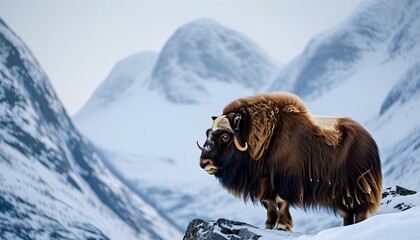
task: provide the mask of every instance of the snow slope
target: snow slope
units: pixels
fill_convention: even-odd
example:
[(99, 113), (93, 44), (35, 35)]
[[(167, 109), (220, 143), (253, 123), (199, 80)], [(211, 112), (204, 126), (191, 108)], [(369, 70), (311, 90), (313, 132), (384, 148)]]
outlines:
[(417, 218), (420, 213), (420, 207), (416, 207), (403, 212), (390, 214), (383, 214), (372, 217), (359, 224), (343, 227), (332, 228), (320, 232), (312, 236), (308, 235), (302, 236), (296, 239), (304, 240), (305, 239), (320, 239), (324, 240), (333, 239), (418, 239), (420, 235), (420, 230), (418, 227), (419, 222)]
[(181, 235), (175, 227), (111, 173), (87, 139), (83, 137), (73, 125), (53, 90), (45, 73), (21, 39), (0, 19), (0, 169), (0, 239), (170, 239)]
[[(368, 68), (380, 68), (384, 70), (391, 66), (392, 74), (381, 79), (380, 83), (388, 85), (390, 80), (404, 72), (417, 60), (420, 53), (419, 43), (420, 39), (419, 30), (420, 24), (418, 13), (420, 9), (418, 1), (406, 0), (402, 1), (370, 0), (363, 4), (347, 19), (332, 29), (316, 36), (309, 42), (303, 53), (296, 57), (292, 62), (285, 66), (287, 70), (282, 72), (269, 90), (273, 91), (284, 90), (295, 92), (306, 100), (314, 100), (347, 81), (351, 81), (354, 75)], [(365, 84), (374, 79), (366, 78)], [(370, 78), (379, 76), (371, 73)], [(395, 65), (396, 61), (401, 64)]]
[[(205, 131), (211, 124), (211, 116), (220, 114), (224, 106), (232, 100), (261, 91), (287, 90), (296, 92), (304, 98), (311, 112), (318, 115), (349, 116), (362, 123), (372, 134), (377, 141), (380, 149), (384, 172), (384, 187), (397, 184), (404, 185), (415, 190), (420, 190), (420, 183), (415, 176), (420, 166), (420, 158), (418, 152), (418, 132), (420, 120), (418, 91), (413, 88), (417, 85), (418, 73), (417, 69), (420, 53), (420, 28), (419, 1), (396, 1), (371, 0), (361, 5), (349, 18), (332, 29), (315, 37), (308, 45), (304, 52), (283, 68), (275, 81), (265, 80), (257, 83), (258, 88), (250, 87), (249, 81), (232, 80), (224, 81), (214, 79), (231, 79), (230, 72), (217, 67), (219, 63), (238, 71), (237, 76), (244, 78), (246, 74), (240, 66), (229, 66), (224, 57), (236, 54), (235, 49), (213, 50), (206, 56), (208, 48), (200, 48), (199, 42), (180, 41), (180, 33), (193, 31), (197, 36), (191, 39), (205, 39), (216, 43), (206, 43), (218, 49), (225, 42), (233, 42), (211, 35), (222, 30), (198, 31), (221, 26), (212, 22), (202, 21), (185, 25), (170, 39), (160, 54), (155, 66), (146, 70), (138, 69), (140, 74), (151, 72), (150, 76), (135, 81), (130, 88), (132, 94), (128, 97), (121, 97), (103, 107), (78, 113), (74, 118), (78, 127), (97, 144), (101, 147), (116, 170), (129, 181), (139, 194), (147, 197), (149, 201), (184, 228), (194, 218), (215, 219), (222, 218), (235, 219), (259, 226), (264, 226), (265, 211), (262, 207), (243, 204), (241, 200), (235, 199), (219, 186), (216, 180), (197, 167), (199, 154), (194, 140), (204, 141)], [(292, 210), (295, 231), (310, 232), (341, 225), (342, 219), (323, 213), (306, 213), (300, 210)], [(203, 62), (203, 58), (197, 56), (205, 56), (218, 64)], [(203, 67), (208, 72), (213, 75), (202, 74)], [(113, 92), (112, 88), (102, 88), (106, 92)]]
[(154, 67), (158, 57), (158, 53), (154, 52), (142, 52), (130, 56), (117, 63), (115, 67), (111, 71), (109, 75), (95, 91), (86, 104), (78, 113), (94, 111), (99, 108), (105, 107), (109, 104), (111, 104), (115, 101), (129, 97), (132, 93), (133, 85), (143, 81), (147, 77), (149, 76), (152, 68)]
[(406, 71), (389, 92), (380, 109), (380, 113), (371, 120), (368, 125), (373, 131), (375, 136), (379, 139), (379, 143), (383, 150), (383, 154), (382, 163), (384, 167), (384, 173), (387, 177), (384, 181), (391, 185), (401, 181), (408, 187), (419, 189), (420, 182), (416, 180), (420, 169), (420, 112), (418, 111), (420, 104), (420, 61), (419, 61)]

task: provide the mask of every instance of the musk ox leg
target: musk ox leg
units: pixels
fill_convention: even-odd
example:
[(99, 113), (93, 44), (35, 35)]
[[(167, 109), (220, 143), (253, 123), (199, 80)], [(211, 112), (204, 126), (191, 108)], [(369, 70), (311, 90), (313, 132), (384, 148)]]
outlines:
[(353, 224), (354, 224), (354, 214), (352, 213), (348, 213), (348, 215), (343, 217), (343, 226), (347, 226)]
[(368, 215), (368, 212), (366, 211), (361, 211), (363, 212), (358, 212), (356, 213), (355, 222), (357, 223), (363, 221), (363, 220), (367, 219)]
[(266, 209), (267, 211), (267, 219), (265, 223), (266, 230), (267, 229), (273, 229), (277, 220), (278, 216), (277, 211), (277, 207), (275, 201), (271, 200), (262, 200), (261, 202)]
[(343, 210), (339, 211), (340, 214), (343, 218), (343, 226), (345, 226), (360, 222), (368, 218), (368, 211), (364, 210), (360, 212), (348, 211), (341, 211)]
[(291, 215), (289, 211), (289, 202), (288, 202), (278, 196), (276, 198), (277, 208), (278, 206), (278, 211), (277, 213), (278, 215), (276, 223), (274, 227), (274, 229), (282, 230), (291, 231), (291, 230), (293, 226), (293, 221)]
[(338, 210), (339, 214), (343, 217), (343, 226), (345, 226), (349, 225), (354, 224), (354, 212), (350, 211), (345, 211), (340, 209)]
[(268, 229), (274, 229), (287, 231), (291, 231), (291, 230), (293, 226), (292, 218), (289, 211), (289, 203), (277, 196), (276, 201), (272, 200), (263, 200), (261, 201), (263, 205), (267, 210), (267, 219), (265, 223), (265, 227)]

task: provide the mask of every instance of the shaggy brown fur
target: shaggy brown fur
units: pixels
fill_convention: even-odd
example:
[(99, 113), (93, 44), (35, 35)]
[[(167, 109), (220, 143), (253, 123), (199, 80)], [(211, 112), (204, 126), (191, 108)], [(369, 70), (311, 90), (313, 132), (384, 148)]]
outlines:
[[(234, 117), (239, 114), (242, 118), (238, 126), (240, 141), (249, 143), (247, 152), (241, 152), (234, 148), (233, 144), (223, 145), (206, 142), (201, 158), (202, 167), (208, 164), (214, 165), (216, 170), (215, 175), (226, 189), (236, 196), (255, 202), (260, 200), (267, 209), (267, 227), (272, 228), (290, 230), (293, 224), (288, 209), (289, 205), (301, 207), (325, 207), (343, 216), (345, 225), (364, 220), (369, 212), (374, 213), (380, 205), (382, 185), (381, 165), (377, 145), (368, 132), (359, 124), (348, 118), (329, 118), (312, 116), (307, 110), (302, 100), (295, 95), (287, 93), (273, 93), (238, 99), (225, 107), (223, 113), (232, 125), (231, 129), (235, 129)], [(214, 138), (217, 143), (217, 134), (210, 131), (208, 139)]]

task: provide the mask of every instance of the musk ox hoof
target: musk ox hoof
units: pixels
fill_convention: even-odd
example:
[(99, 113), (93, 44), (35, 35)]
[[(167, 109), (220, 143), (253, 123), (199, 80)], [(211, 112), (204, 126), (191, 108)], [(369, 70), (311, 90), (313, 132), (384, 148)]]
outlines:
[(288, 224), (276, 223), (274, 227), (272, 228), (275, 230), (290, 231), (291, 231), (291, 226)]
[[(278, 212), (278, 217), (275, 225), (273, 229), (287, 231), (291, 231), (291, 230), (293, 226), (293, 221), (291, 216), (288, 210), (282, 209)], [(281, 211), (282, 210), (284, 211)]]
[(269, 223), (268, 220), (267, 220), (265, 224), (265, 228), (268, 229), (273, 229), (275, 225), (275, 223), (270, 221)]

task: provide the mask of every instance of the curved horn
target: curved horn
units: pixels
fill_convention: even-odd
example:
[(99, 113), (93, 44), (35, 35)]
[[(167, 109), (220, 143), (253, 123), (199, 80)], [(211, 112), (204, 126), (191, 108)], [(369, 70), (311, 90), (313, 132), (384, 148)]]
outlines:
[(200, 146), (197, 140), (196, 142), (197, 146), (201, 152), (202, 150), (203, 152), (203, 147)]
[(246, 151), (248, 149), (248, 145), (247, 142), (245, 142), (245, 146), (243, 147), (241, 146), (236, 136), (234, 136), (234, 143), (236, 147), (239, 151)]

